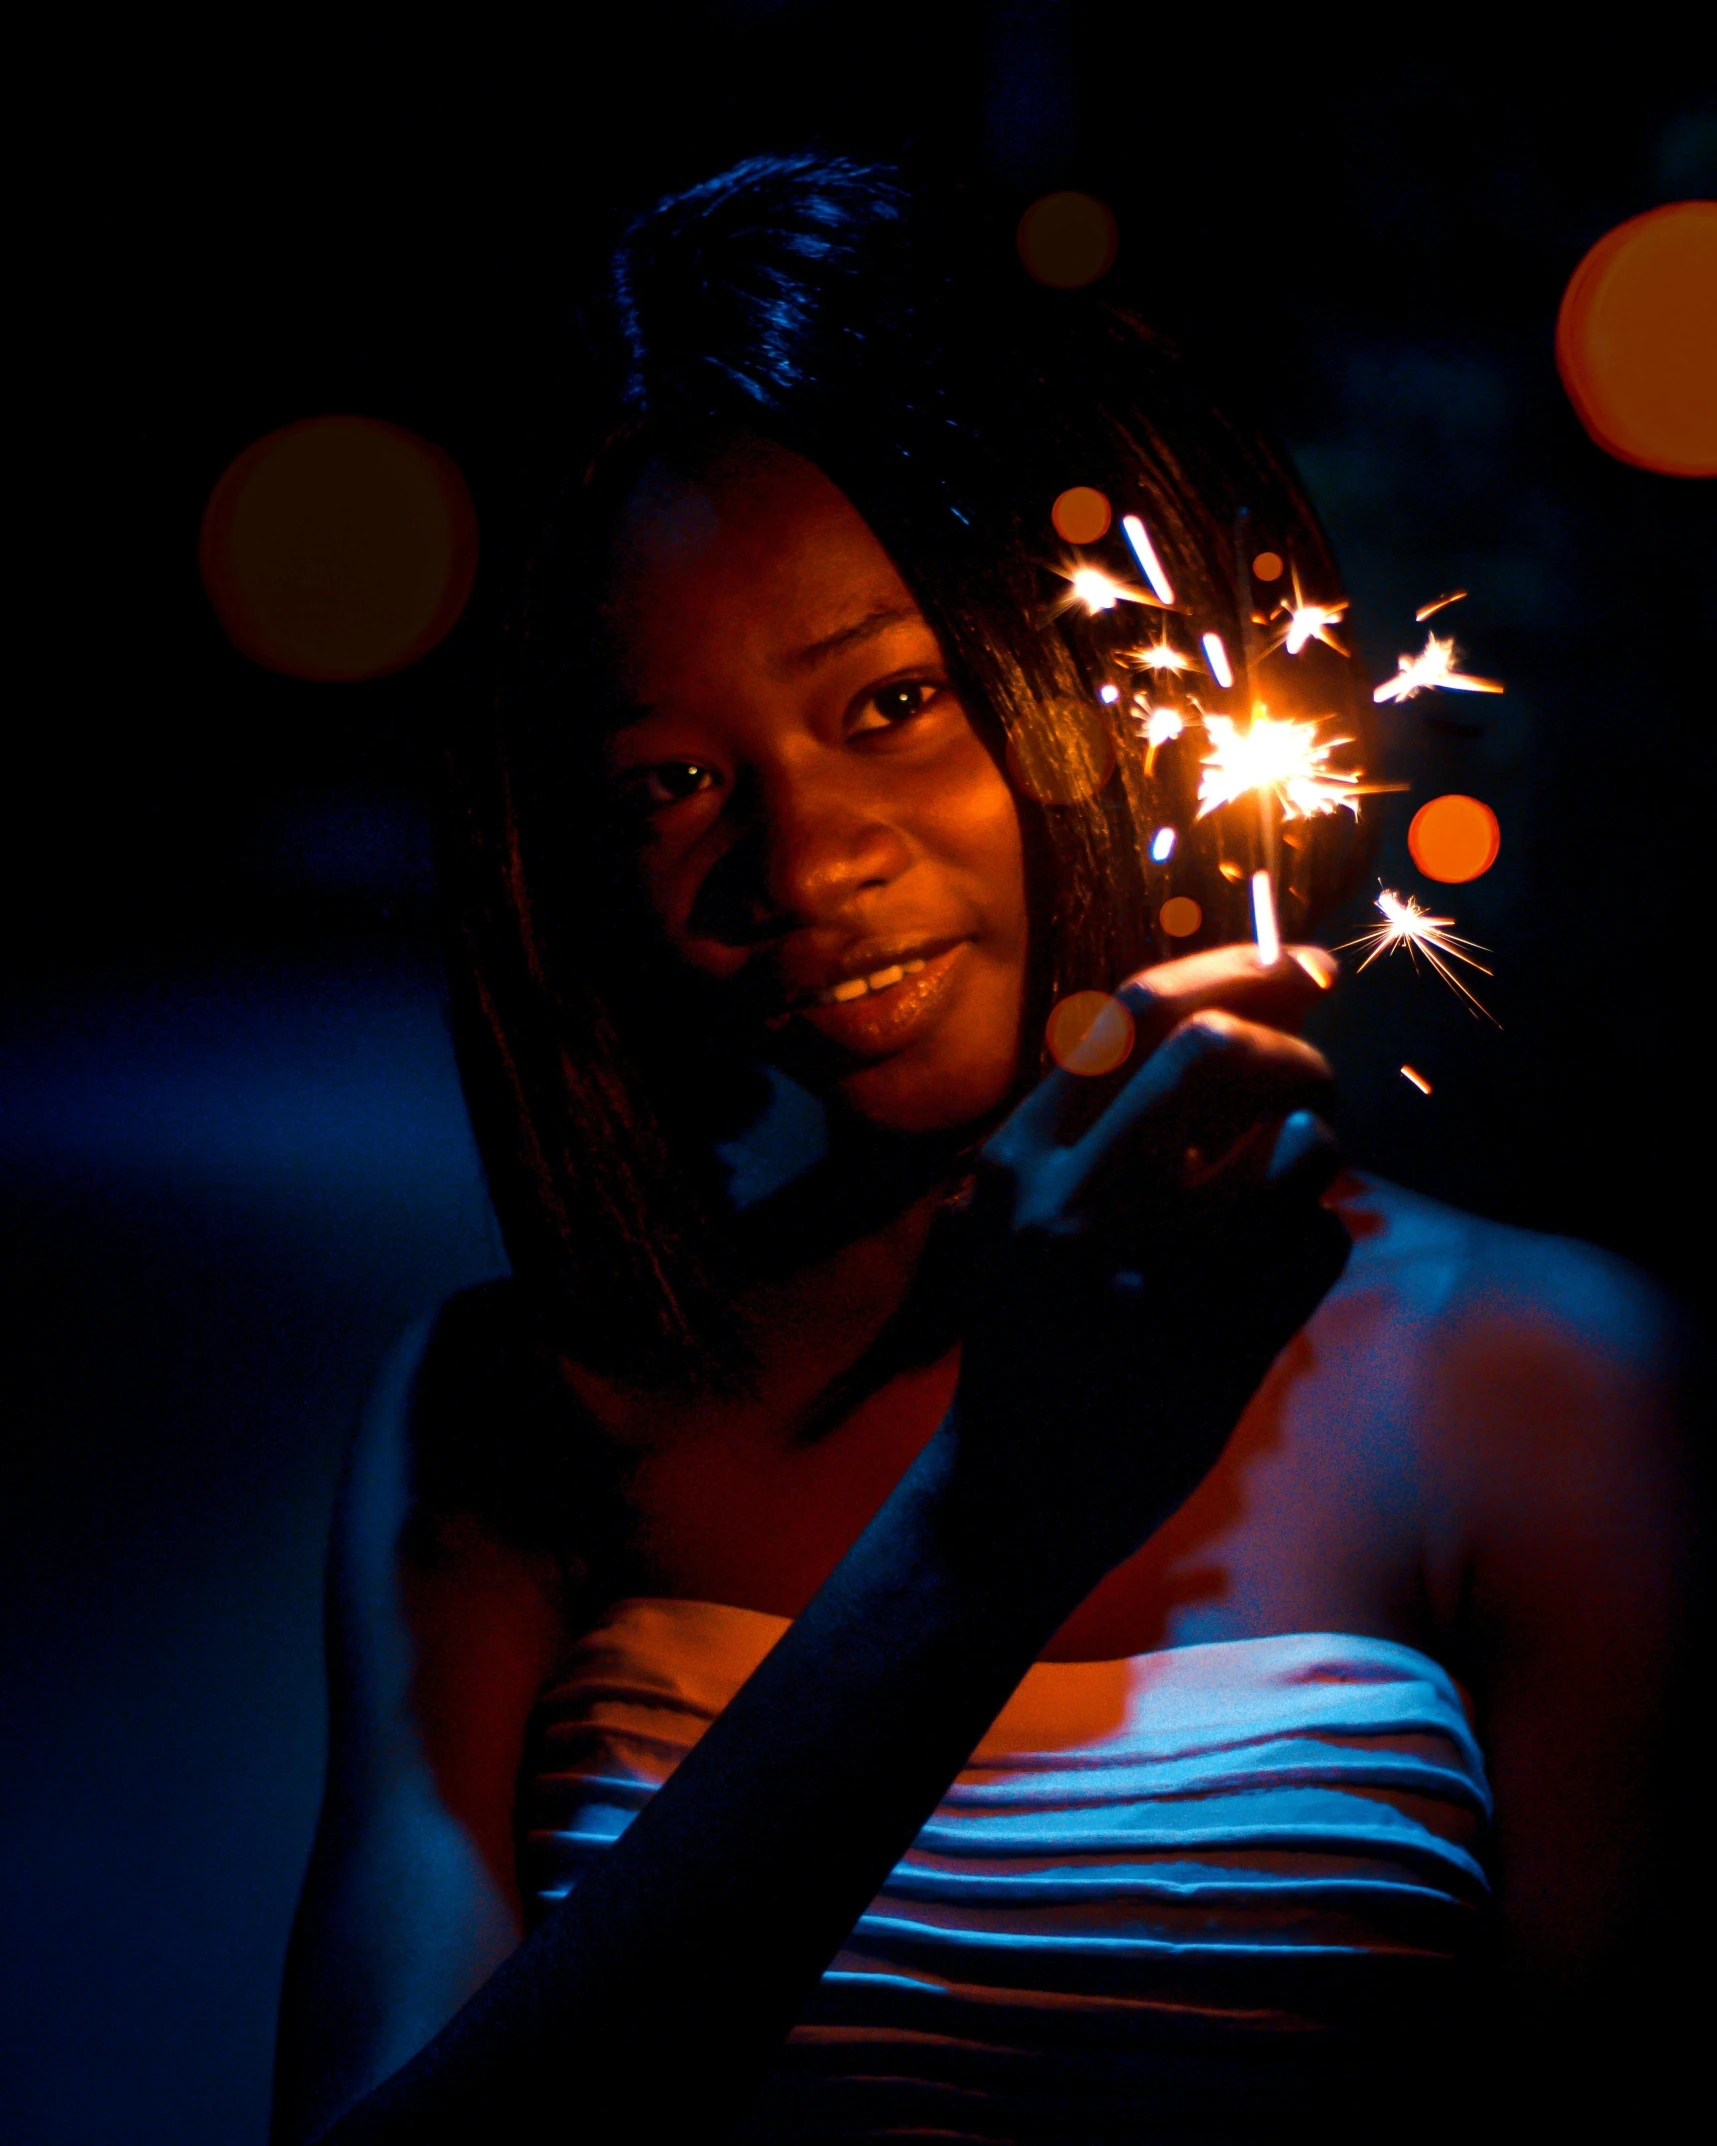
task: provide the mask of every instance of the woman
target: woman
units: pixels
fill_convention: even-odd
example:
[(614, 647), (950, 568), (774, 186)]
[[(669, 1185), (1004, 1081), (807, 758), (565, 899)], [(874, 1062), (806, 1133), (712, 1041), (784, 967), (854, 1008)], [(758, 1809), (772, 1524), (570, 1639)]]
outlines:
[[(1325, 591), (1334, 573), (1310, 512), (1262, 444), (1209, 409), (1148, 331), (1095, 301), (1027, 290), (887, 176), (809, 157), (747, 164), (644, 218), (615, 264), (612, 399), (537, 569), (496, 725), (455, 750), (449, 851), (461, 1063), (514, 1278), (454, 1301), (394, 1364), (353, 1451), (331, 1570), (333, 1733), (327, 1801), (288, 1968), (277, 2097), (280, 2140), (665, 2136), (1278, 2137), (1299, 2120), (1403, 2126), (1467, 2076), (1479, 1990), (1501, 1986), (1518, 2035), (1567, 2029), (1621, 1956), (1648, 1835), (1677, 1551), (1656, 1308), (1599, 1255), (1477, 1223), (1337, 1170), (1320, 1118), (1329, 1068), (1293, 1031), (1336, 967), (1309, 947), (1269, 966), (1234, 945), (1164, 963), (1155, 920), (1170, 886), (1235, 922), (1234, 858), (1188, 843), (1170, 881), (1145, 860), (1152, 828), (1189, 817), (1197, 757), (1170, 740), (1147, 758), (1101, 689), (1207, 629), (1263, 662), (1246, 560), (1268, 545)], [(1092, 483), (1151, 530), (1180, 607), (1140, 636), (1138, 605), (1056, 610), (1051, 499)], [(1133, 1050), (1108, 1072), (1040, 1071), (1049, 1010), (1125, 976)], [(1285, 857), (1285, 920), (1301, 920), (1355, 868), (1352, 822), (1326, 820)], [(1345, 664), (1315, 649), (1291, 688), (1351, 709)]]

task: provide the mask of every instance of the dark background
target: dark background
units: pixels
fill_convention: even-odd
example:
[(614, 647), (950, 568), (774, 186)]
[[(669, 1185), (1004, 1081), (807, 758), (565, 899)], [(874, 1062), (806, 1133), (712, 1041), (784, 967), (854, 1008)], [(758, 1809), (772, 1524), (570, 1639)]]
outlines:
[[(21, 2053), (0, 2092), (0, 2133), (23, 2142), (260, 2140), (279, 1957), (314, 1813), (322, 1746), (317, 1585), (332, 1482), (355, 1403), (402, 1327), (444, 1292), (500, 1266), (440, 1022), (424, 803), (439, 713), (486, 682), (497, 624), (579, 392), (573, 295), (627, 211), (761, 147), (901, 149), (993, 188), (999, 234), (1037, 192), (1080, 184), (1113, 204), (1122, 234), (1114, 281), (1240, 387), (1289, 443), (1337, 540), (1361, 651), (1378, 676), (1419, 639), (1413, 607), (1450, 586), (1474, 592), (1447, 622), (1507, 695), (1384, 711), (1377, 764), (1415, 793), (1380, 805), (1385, 880), (1418, 887), (1404, 850), (1412, 802), (1454, 787), (1486, 798), (1504, 830), (1498, 865), (1448, 904), (1496, 957), (1493, 1031), (1428, 981), (1374, 968), (1324, 1014), (1355, 1158), (1482, 1213), (1607, 1244), (1687, 1291), (1702, 1273), (1693, 1186), (1708, 1146), (1698, 975), (1708, 927), (1713, 535), (1711, 488), (1622, 466), (1590, 444), (1560, 393), (1550, 349), (1557, 300), (1585, 248), (1625, 215), (1717, 189), (1717, 104), (1686, 53), (1625, 41), (1493, 67), (1427, 29), (1420, 51), (1330, 51), (1315, 25), (1166, 34), (1149, 13), (1054, 5), (859, 9), (805, 4), (625, 8), (602, 35), (404, 56), (378, 43), (233, 51), (199, 89), (158, 51), (101, 104), (67, 104), (29, 198), (46, 271), (28, 339), (44, 361), (15, 422), (14, 519), (25, 535), (1, 845), (8, 1508), (0, 1567), (10, 1636), (4, 2031)], [(197, 522), (222, 468), (263, 431), (331, 410), (390, 418), (447, 448), (473, 488), (485, 550), (474, 602), (444, 646), (402, 676), (358, 686), (307, 685), (259, 672), (226, 645), (196, 581)], [(1403, 1057), (1433, 1076), (1429, 1101), (1398, 1077)], [(1324, 936), (1361, 928), (1364, 896)]]

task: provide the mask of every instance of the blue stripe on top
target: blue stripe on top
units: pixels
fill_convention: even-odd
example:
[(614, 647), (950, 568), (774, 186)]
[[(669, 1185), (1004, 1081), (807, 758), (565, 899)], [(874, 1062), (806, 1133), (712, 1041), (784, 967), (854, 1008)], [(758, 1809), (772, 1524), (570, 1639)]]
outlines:
[[(1112, 1662), (1035, 1664), (824, 1976), (745, 2134), (754, 2138), (1155, 2139), (1266, 2136), (1287, 2117), (1323, 2105), (1338, 2070), (1410, 2037), (1421, 2044), (1457, 1999), (1488, 1895), (1481, 1853), (1491, 1809), (1483, 1762), (1454, 1683), (1438, 1665), (1404, 1644), (1346, 1635), (1293, 1634), (1173, 1649)], [(521, 1809), (521, 1867), (533, 1916), (543, 1913), (626, 1826), (787, 1628), (785, 1619), (702, 1602), (635, 1599), (614, 1604), (540, 1701)]]

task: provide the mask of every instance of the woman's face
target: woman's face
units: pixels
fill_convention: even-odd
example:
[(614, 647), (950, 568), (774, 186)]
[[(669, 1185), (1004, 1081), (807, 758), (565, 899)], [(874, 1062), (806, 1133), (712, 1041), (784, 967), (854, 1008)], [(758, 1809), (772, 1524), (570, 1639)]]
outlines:
[(643, 894), (673, 958), (726, 992), (763, 1056), (877, 1126), (910, 1133), (950, 1129), (983, 1117), (1008, 1095), (1018, 1057), (1028, 940), (1021, 834), (1012, 794), (951, 689), (940, 647), (877, 538), (844, 495), (812, 464), (768, 442), (736, 442), (695, 481), (652, 469), (633, 491), (620, 522), (607, 608), (622, 708), (607, 751), (618, 802), (635, 827)]

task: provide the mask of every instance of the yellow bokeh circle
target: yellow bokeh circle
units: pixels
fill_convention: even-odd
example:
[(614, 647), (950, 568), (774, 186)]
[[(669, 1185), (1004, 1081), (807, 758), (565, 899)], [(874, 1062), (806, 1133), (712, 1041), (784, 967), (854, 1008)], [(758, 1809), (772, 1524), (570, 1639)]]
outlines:
[(1416, 866), (1427, 877), (1442, 883), (1457, 884), (1476, 879), (1490, 869), (1500, 850), (1500, 829), (1495, 813), (1481, 801), (1466, 795), (1451, 792), (1426, 802), (1413, 817), (1408, 830), (1408, 848)]
[(1081, 991), (1059, 1001), (1046, 1024), (1046, 1041), (1053, 1060), (1065, 1071), (1088, 1076), (1104, 1075), (1124, 1063), (1132, 1052), (1135, 1035), (1133, 1017), (1122, 1000), (1102, 991)]
[(440, 449), (392, 424), (359, 416), (332, 416), (304, 420), (256, 440), (227, 468), (210, 497), (199, 534), (199, 567), (209, 599), (228, 636), (247, 657), (268, 668), (307, 680), (354, 681), (395, 672), (426, 654), (455, 624), (471, 591), (477, 563), (477, 526), (470, 496), (458, 469)]
[(1571, 402), (1592, 439), (1617, 459), (1667, 474), (1692, 477), (1717, 475), (1717, 201), (1672, 203), (1628, 220), (1601, 238), (1576, 268), (1561, 302), (1556, 329), (1556, 362)]

